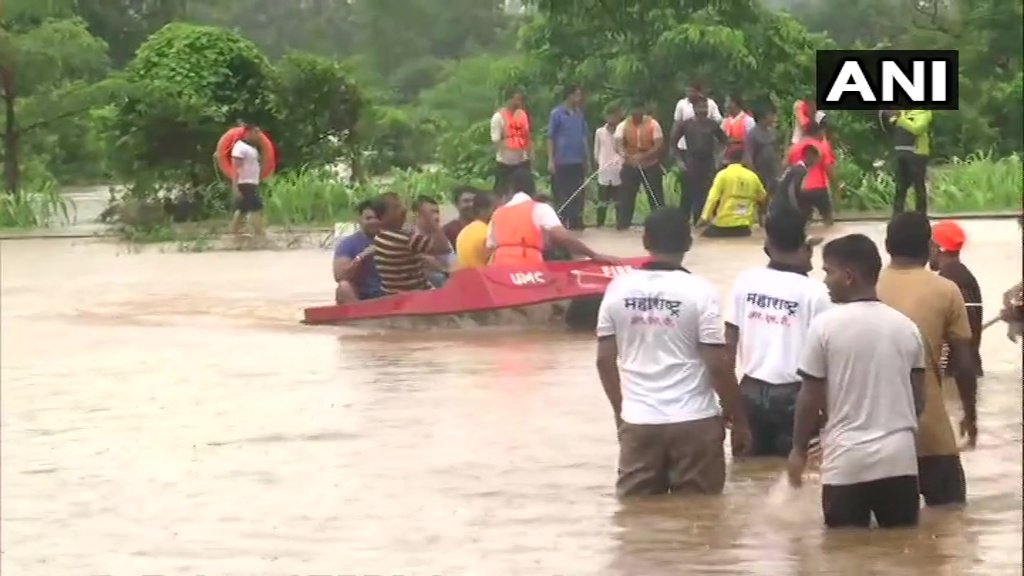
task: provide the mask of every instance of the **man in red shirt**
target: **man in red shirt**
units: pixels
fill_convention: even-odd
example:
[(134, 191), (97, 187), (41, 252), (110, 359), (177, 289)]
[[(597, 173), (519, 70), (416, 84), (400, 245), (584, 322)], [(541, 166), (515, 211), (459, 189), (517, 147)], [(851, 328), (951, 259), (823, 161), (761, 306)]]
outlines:
[(831, 200), (830, 185), (836, 182), (834, 171), (835, 157), (832, 147), (824, 136), (824, 132), (820, 125), (811, 122), (807, 129), (805, 138), (790, 148), (787, 159), (787, 164), (792, 166), (804, 160), (804, 150), (810, 145), (818, 150), (820, 160), (812, 166), (809, 166), (807, 174), (803, 181), (802, 189), (797, 198), (798, 206), (809, 222), (815, 209), (823, 219), (826, 226), (831, 226), (833, 222), (833, 210)]

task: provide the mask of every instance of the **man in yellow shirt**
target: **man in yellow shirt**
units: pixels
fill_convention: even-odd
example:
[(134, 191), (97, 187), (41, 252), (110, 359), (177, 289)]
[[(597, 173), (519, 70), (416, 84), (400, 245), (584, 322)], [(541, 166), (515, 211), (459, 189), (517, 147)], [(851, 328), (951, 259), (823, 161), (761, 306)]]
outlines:
[(458, 269), (483, 267), (489, 263), (490, 251), (486, 246), (488, 231), (488, 224), (495, 207), (494, 199), (491, 194), (480, 192), (474, 195), (473, 204), (474, 221), (463, 228), (457, 237), (455, 246)]
[(715, 178), (703, 209), (698, 227), (707, 226), (701, 234), (705, 237), (745, 237), (751, 235), (751, 229), (768, 197), (765, 188), (757, 174), (743, 165), (743, 149), (730, 149), (725, 156), (729, 165), (718, 173)]

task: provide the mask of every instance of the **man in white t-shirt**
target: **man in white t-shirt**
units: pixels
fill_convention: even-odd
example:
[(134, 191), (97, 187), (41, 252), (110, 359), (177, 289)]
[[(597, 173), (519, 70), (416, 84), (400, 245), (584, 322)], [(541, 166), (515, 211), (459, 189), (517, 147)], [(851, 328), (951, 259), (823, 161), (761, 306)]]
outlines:
[(750, 442), (750, 434), (735, 375), (729, 365), (715, 286), (685, 270), (680, 264), (692, 241), (686, 213), (677, 208), (659, 208), (646, 218), (643, 242), (652, 259), (641, 269), (616, 277), (609, 285), (600, 304), (596, 333), (598, 338), (597, 366), (602, 385), (611, 404), (618, 430), (620, 451), (616, 490), (620, 497), (682, 493), (720, 494), (725, 482), (725, 422), (732, 422), (733, 454), (742, 453)]
[[(520, 171), (512, 173), (509, 177), (507, 192), (498, 199), (504, 204), (494, 211), (488, 224), (486, 246), (492, 252), (492, 263), (506, 265), (518, 263), (536, 263), (551, 244), (572, 254), (609, 262), (618, 262), (617, 258), (600, 254), (594, 251), (564, 227), (557, 213), (548, 203), (537, 201), (525, 191), (532, 185), (532, 176)], [(529, 222), (520, 221), (526, 218), (525, 212), (521, 218), (518, 210), (507, 210), (525, 203), (533, 204), (529, 214)], [(517, 238), (515, 245), (501, 246), (502, 238), (511, 234)], [(528, 246), (525, 236), (537, 237), (539, 241), (537, 246)], [(509, 254), (495, 254), (499, 247), (508, 250)], [(531, 234), (523, 234), (522, 230), (528, 226), (532, 226)]]
[(793, 416), (801, 381), (797, 371), (807, 332), (812, 320), (832, 306), (825, 284), (806, 276), (811, 268), (812, 246), (805, 235), (806, 222), (797, 210), (788, 210), (772, 215), (765, 223), (766, 241), (765, 250), (769, 258), (768, 265), (744, 271), (735, 280), (731, 294), (731, 311), (726, 320), (727, 348), (734, 363), (739, 355), (742, 375), (740, 386), (755, 442), (750, 451), (750, 455), (787, 457), (792, 447)]
[(233, 171), (232, 186), (235, 210), (230, 226), (231, 233), (237, 236), (241, 234), (243, 219), (247, 219), (254, 235), (260, 236), (264, 233), (261, 214), (263, 209), (263, 203), (259, 193), (261, 170), (259, 152), (257, 148), (260, 136), (260, 128), (246, 124), (244, 135), (232, 147), (231, 154)]
[(792, 448), (788, 465), (791, 484), (799, 486), (806, 465), (808, 444), (823, 412), (828, 416), (821, 435), (822, 459), (822, 502), (825, 524), (830, 527), (870, 527), (872, 514), (880, 527), (914, 526), (918, 523), (919, 507), (916, 431), (924, 405), (925, 349), (917, 327), (909, 318), (878, 300), (875, 287), (883, 264), (876, 244), (863, 234), (853, 234), (830, 241), (823, 249), (825, 283), (836, 306), (813, 319), (806, 340), (799, 371), (803, 381), (797, 402)]

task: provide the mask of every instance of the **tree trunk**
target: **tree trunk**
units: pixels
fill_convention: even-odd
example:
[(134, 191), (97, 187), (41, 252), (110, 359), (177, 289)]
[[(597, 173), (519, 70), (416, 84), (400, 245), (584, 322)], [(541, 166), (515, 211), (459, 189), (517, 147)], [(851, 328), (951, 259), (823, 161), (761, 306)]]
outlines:
[(3, 141), (4, 151), (4, 180), (9, 193), (16, 194), (20, 187), (20, 169), (18, 155), (18, 129), (16, 124), (15, 105), (16, 98), (13, 74), (9, 69), (2, 69), (0, 73), (0, 93), (4, 102), (5, 114), (5, 125)]

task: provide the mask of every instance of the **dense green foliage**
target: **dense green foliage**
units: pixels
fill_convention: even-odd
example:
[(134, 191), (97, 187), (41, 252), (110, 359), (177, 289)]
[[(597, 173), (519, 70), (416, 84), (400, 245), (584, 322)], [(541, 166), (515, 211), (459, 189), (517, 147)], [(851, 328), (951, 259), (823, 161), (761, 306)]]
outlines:
[[(792, 101), (813, 95), (813, 57), (815, 48), (957, 48), (961, 59), (961, 111), (936, 113), (934, 150), (937, 162), (991, 153), (934, 175), (936, 193), (979, 209), (1019, 205), (1020, 183), (1006, 167), (1018, 166), (1024, 142), (1021, 0), (844, 0), (738, 0), (728, 3), (639, 0), (625, 4), (598, 0), (524, 0), (525, 10), (507, 10), (504, 0), (305, 0), (299, 3), (264, 0), (5, 0), (0, 18), (0, 92), (5, 118), (2, 128), (5, 188), (18, 193), (3, 202), (4, 222), (45, 222), (64, 213), (53, 185), (97, 181), (121, 181), (136, 200), (171, 198), (187, 204), (178, 217), (208, 217), (226, 208), (226, 191), (210, 155), (220, 134), (240, 119), (261, 123), (277, 144), (281, 170), (267, 189), (281, 214), (296, 210), (284, 196), (343, 194), (318, 216), (275, 218), (279, 221), (331, 219), (371, 177), (401, 170), (398, 182), (485, 181), (492, 170), (487, 121), (511, 85), (526, 90), (538, 155), (545, 154), (544, 122), (565, 84), (579, 84), (587, 93), (587, 117), (596, 125), (606, 104), (648, 101), (665, 127), (687, 81), (702, 80), (717, 101), (738, 92), (751, 104), (772, 100), (787, 122)], [(872, 166), (887, 155), (888, 144), (871, 113), (834, 113), (833, 138), (843, 152), (842, 175), (847, 209), (872, 209), (884, 203), (888, 178)], [(447, 176), (413, 176), (428, 164), (439, 164)], [(47, 213), (25, 218), (36, 208)], [(544, 161), (534, 165), (543, 177)]]

